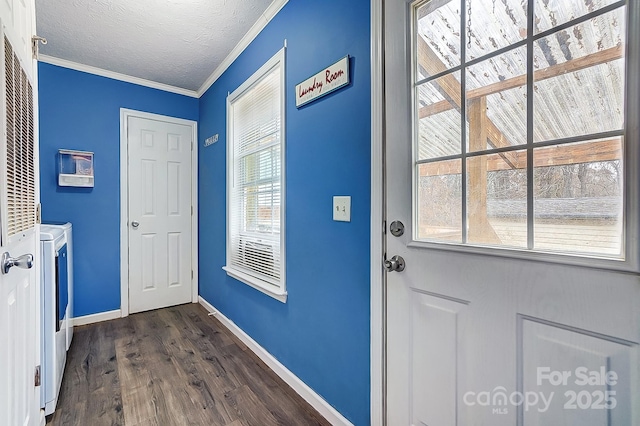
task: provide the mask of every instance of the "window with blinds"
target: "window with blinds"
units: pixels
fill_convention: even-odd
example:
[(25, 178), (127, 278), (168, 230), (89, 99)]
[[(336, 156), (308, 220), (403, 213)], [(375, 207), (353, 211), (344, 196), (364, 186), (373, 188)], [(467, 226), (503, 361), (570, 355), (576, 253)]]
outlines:
[(284, 193), (283, 189), (284, 163), (284, 51), (283, 49), (228, 97), (227, 110), (228, 117), (227, 142), (228, 167), (227, 172), (227, 264), (225, 268), (228, 274), (281, 300), (286, 296), (284, 274)]
[(6, 236), (10, 237), (33, 228), (36, 222), (35, 187), (34, 152), (34, 110), (33, 89), (8, 39), (4, 37), (5, 75), (6, 171), (6, 216), (3, 221), (6, 225)]

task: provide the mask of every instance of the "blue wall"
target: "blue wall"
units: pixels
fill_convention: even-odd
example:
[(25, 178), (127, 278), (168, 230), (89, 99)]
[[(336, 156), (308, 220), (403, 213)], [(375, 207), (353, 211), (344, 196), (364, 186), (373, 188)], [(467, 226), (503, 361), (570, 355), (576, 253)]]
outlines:
[[(368, 0), (310, 2), (302, 0), (291, 0), (274, 19), (200, 100), (200, 147), (206, 137), (218, 133), (221, 140), (212, 146), (200, 149), (199, 167), (200, 271), (200, 294), (233, 321), (357, 426), (369, 424), (369, 334), (370, 316), (369, 299), (370, 153), (370, 6)], [(286, 67), (286, 226), (287, 280), (288, 302), (284, 304), (226, 275), (222, 268), (225, 262), (226, 97), (282, 47), (287, 38)], [(347, 54), (351, 56), (352, 85), (299, 109), (295, 108), (294, 86)], [(350, 223), (332, 221), (332, 199), (334, 195), (352, 195), (352, 217)]]
[[(79, 316), (120, 309), (120, 107), (194, 120), (198, 120), (198, 103), (197, 99), (139, 86), (47, 64), (39, 63), (40, 172), (42, 215), (43, 222), (68, 221), (73, 222), (75, 287), (74, 298), (74, 315)], [(94, 151), (95, 185), (93, 189), (57, 187), (56, 165), (57, 151), (61, 148)]]

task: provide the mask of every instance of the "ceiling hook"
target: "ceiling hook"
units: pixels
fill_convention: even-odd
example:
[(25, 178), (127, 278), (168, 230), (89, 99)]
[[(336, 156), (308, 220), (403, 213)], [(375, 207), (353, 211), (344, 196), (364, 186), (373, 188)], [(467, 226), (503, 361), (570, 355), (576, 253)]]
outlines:
[(38, 58), (38, 43), (40, 42), (44, 45), (48, 44), (46, 38), (39, 36), (35, 35), (33, 36), (32, 37), (32, 48), (33, 58), (37, 60)]

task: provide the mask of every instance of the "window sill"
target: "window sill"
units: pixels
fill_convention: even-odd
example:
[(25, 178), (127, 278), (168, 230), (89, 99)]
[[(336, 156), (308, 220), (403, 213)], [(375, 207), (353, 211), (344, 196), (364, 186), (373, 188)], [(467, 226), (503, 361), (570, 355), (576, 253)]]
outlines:
[(465, 245), (452, 243), (443, 242), (421, 241), (413, 240), (406, 245), (414, 249), (442, 250), (477, 255), (488, 255), (528, 261), (533, 261), (570, 266), (577, 266), (623, 273), (637, 273), (639, 270), (638, 266), (630, 259), (626, 260), (616, 258), (585, 254), (580, 254), (549, 252), (537, 250), (529, 250), (510, 247), (498, 247), (474, 245), (470, 244)]
[(229, 266), (224, 266), (222, 269), (226, 271), (227, 275), (243, 283), (248, 285), (261, 292), (285, 304), (287, 300), (287, 291), (274, 291), (272, 285), (264, 281)]

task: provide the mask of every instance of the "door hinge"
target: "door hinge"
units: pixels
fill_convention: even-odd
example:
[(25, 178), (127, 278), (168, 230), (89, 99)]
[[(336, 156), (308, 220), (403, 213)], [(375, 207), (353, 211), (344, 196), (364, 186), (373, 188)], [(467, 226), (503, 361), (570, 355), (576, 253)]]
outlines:
[(385, 219), (383, 222), (383, 235), (386, 235), (387, 231), (387, 223)]
[(38, 43), (40, 42), (44, 45), (48, 44), (47, 43), (47, 40), (45, 38), (35, 35), (33, 36), (32, 37), (32, 50), (33, 58), (37, 60), (38, 58), (39, 47)]
[(191, 277), (192, 281), (194, 277), (194, 272), (195, 271), (191, 270)]
[(41, 367), (39, 364), (37, 367), (36, 365), (35, 371), (34, 384), (36, 387), (41, 386)]
[(195, 150), (194, 149), (194, 143), (192, 140), (191, 145), (191, 151)]
[(193, 217), (194, 213), (194, 208), (195, 207), (191, 206), (191, 214)]
[(38, 203), (36, 206), (36, 222), (37, 224), (41, 224), (42, 223), (41, 214), (41, 203)]

